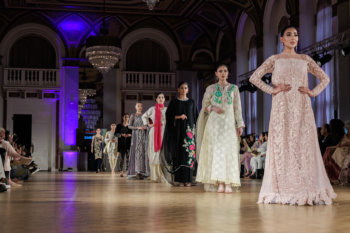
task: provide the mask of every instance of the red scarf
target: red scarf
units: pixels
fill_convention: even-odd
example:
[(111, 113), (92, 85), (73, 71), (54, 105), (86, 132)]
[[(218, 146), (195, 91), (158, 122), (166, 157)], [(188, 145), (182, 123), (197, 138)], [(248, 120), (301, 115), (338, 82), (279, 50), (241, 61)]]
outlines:
[(158, 104), (158, 102), (155, 106), (155, 114), (154, 131), (154, 151), (157, 152), (161, 149), (162, 143), (162, 124), (161, 120), (162, 116), (161, 108), (165, 107), (164, 106), (164, 104)]

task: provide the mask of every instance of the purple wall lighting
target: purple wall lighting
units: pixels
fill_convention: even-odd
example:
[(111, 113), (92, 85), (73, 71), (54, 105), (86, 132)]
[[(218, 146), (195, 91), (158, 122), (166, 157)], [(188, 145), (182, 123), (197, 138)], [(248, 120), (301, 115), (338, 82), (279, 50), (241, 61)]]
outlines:
[(77, 170), (78, 159), (79, 153), (75, 151), (67, 151), (63, 152), (63, 169), (65, 170), (69, 168), (70, 168), (74, 171), (78, 171)]
[(80, 42), (81, 41), (83, 36), (91, 29), (90, 25), (81, 17), (77, 15), (70, 15), (65, 18), (59, 22), (57, 26), (64, 36), (66, 40), (69, 45), (77, 46)]
[(60, 107), (61, 105), (60, 126), (60, 132), (61, 140), (64, 142), (65, 146), (76, 146), (76, 130), (78, 127), (78, 121), (79, 113), (78, 115), (79, 106), (78, 108), (79, 96), (79, 67), (63, 67), (61, 74), (63, 74), (61, 81), (61, 99), (60, 97), (61, 102)]

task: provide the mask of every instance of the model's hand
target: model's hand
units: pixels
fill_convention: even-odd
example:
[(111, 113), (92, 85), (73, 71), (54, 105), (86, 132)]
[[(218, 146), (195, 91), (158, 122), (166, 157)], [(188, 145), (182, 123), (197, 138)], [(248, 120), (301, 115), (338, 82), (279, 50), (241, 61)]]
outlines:
[(276, 95), (281, 92), (287, 92), (291, 90), (291, 86), (288, 84), (278, 84), (278, 85), (274, 87), (274, 89), (272, 93), (272, 95)]
[(243, 133), (243, 128), (241, 127), (242, 128), (238, 128), (237, 131), (238, 136), (241, 136)]
[(216, 113), (220, 114), (224, 113), (224, 110), (221, 108), (216, 106), (212, 106), (211, 109), (211, 110), (216, 112)]
[(93, 149), (91, 149), (91, 153), (93, 153)]
[(176, 116), (177, 119), (186, 120), (187, 118), (188, 117), (184, 114), (183, 114), (179, 116)]
[(154, 124), (149, 124), (147, 125), (151, 128), (154, 127)]
[(311, 91), (308, 87), (300, 86), (298, 89), (299, 92), (303, 94), (306, 94), (311, 97), (315, 97), (311, 94), (313, 93)]

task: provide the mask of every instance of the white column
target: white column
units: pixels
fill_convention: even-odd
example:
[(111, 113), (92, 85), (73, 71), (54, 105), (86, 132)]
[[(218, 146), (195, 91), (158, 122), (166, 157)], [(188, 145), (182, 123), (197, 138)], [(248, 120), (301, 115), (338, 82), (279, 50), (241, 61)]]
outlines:
[(78, 126), (78, 114), (79, 92), (79, 67), (67, 66), (61, 68), (60, 76), (60, 103), (59, 126), (59, 149), (60, 151), (59, 156), (63, 156), (63, 164), (60, 164), (59, 167), (64, 169), (71, 168), (75, 171), (77, 170), (78, 152), (76, 150), (76, 133)]
[(60, 139), (60, 150), (69, 150), (74, 148), (76, 144), (76, 130), (78, 127), (78, 113), (79, 91), (79, 67), (62, 67), (60, 75), (61, 75), (60, 79), (61, 83), (60, 90), (61, 91), (60, 96), (60, 133), (59, 131)]

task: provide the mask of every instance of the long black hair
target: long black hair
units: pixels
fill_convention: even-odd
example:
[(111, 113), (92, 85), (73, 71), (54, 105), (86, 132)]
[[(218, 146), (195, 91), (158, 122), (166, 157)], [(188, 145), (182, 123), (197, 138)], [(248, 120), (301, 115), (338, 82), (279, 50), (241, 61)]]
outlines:
[(165, 99), (165, 94), (162, 92), (158, 92), (156, 95), (155, 102), (156, 100), (159, 96), (160, 95), (162, 94), (164, 97)]

